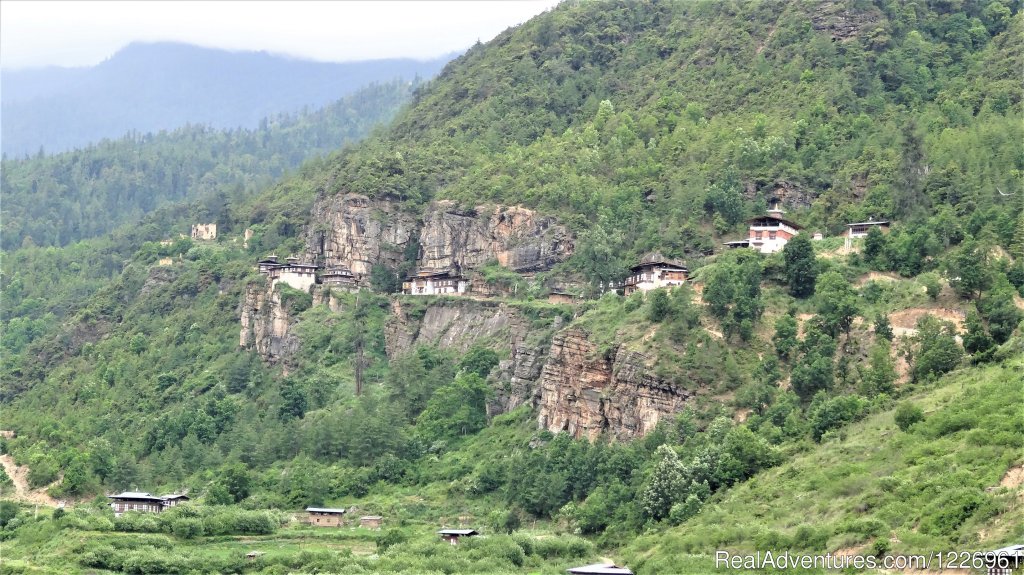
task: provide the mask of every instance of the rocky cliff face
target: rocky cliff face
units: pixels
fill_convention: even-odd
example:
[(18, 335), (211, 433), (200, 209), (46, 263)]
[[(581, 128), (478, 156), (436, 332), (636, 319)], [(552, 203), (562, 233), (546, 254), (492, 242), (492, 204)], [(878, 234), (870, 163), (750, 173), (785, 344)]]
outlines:
[(522, 207), (481, 206), (465, 212), (449, 201), (434, 202), (425, 207), (420, 224), (415, 216), (403, 211), (398, 203), (370, 199), (362, 195), (349, 194), (319, 199), (314, 206), (309, 227), (306, 232), (307, 258), (321, 261), (327, 266), (345, 266), (358, 276), (362, 275), (360, 283), (367, 286), (369, 272), (374, 264), (384, 264), (394, 268), (403, 260), (404, 252), (411, 242), (418, 241), (420, 247), (417, 264), (421, 268), (440, 269), (456, 267), (469, 271), (493, 260), (515, 271), (527, 272), (547, 269), (571, 256), (574, 246), (572, 236), (556, 219)]
[(562, 326), (562, 318), (556, 317), (549, 327), (537, 328), (515, 308), (503, 303), (467, 299), (457, 300), (441, 300), (429, 303), (425, 310), (394, 302), (392, 307), (393, 317), (384, 330), (388, 357), (395, 357), (407, 352), (418, 345), (435, 345), (442, 349), (451, 349), (463, 352), (478, 344), (504, 350), (508, 355), (491, 374), (490, 378), (495, 390), (495, 396), (489, 406), (489, 416), (506, 412), (525, 403), (535, 407), (539, 398), (537, 385), (547, 354), (546, 336)]
[(418, 345), (435, 345), (442, 349), (452, 349), (463, 353), (476, 344), (496, 344), (502, 346), (514, 347), (524, 340), (530, 327), (529, 322), (516, 310), (504, 303), (467, 299), (460, 300), (440, 300), (427, 303), (425, 311), (421, 308), (412, 309), (396, 300), (392, 305), (393, 318), (385, 327), (386, 350), (389, 357), (401, 355)]
[(241, 323), (240, 346), (247, 349), (253, 349), (265, 360), (272, 363), (282, 362), (286, 364), (291, 356), (298, 350), (299, 340), (292, 329), (295, 321), (282, 306), (278, 293), (261, 284), (254, 284), (247, 287), (239, 310)]
[(477, 268), (492, 260), (507, 268), (521, 272), (545, 270), (566, 259), (573, 253), (573, 242), (568, 230), (555, 219), (522, 207), (496, 206), (479, 206), (473, 210), (462, 211), (451, 201), (439, 201), (431, 204), (424, 213), (423, 226), (419, 234), (420, 252), (419, 266), (426, 268), (445, 268), (457, 266), (464, 269)]
[(606, 356), (601, 356), (582, 330), (572, 328), (555, 335), (538, 386), (539, 425), (553, 432), (565, 431), (577, 438), (595, 439), (602, 433), (608, 433), (618, 439), (629, 439), (642, 436), (654, 429), (658, 421), (679, 411), (693, 393), (678, 389), (657, 377), (648, 366), (648, 357), (621, 347)]
[(306, 232), (307, 257), (312, 261), (321, 258), (326, 267), (339, 266), (349, 267), (363, 285), (368, 285), (370, 268), (379, 263), (395, 267), (402, 261), (405, 249), (418, 233), (418, 225), (415, 216), (402, 211), (395, 202), (373, 200), (359, 194), (346, 194), (320, 198), (314, 205), (311, 217), (311, 224)]

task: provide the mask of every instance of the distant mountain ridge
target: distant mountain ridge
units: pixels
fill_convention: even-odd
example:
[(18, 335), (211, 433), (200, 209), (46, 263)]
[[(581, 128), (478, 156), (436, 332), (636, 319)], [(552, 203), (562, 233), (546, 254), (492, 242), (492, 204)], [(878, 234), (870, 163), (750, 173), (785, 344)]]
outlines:
[(187, 123), (208, 125), (215, 128), (256, 127), (261, 119), (274, 114), (297, 111), (305, 107), (321, 107), (374, 82), (433, 77), (452, 56), (429, 60), (393, 59), (338, 63), (324, 63), (259, 52), (235, 52), (177, 43), (132, 43), (101, 63), (89, 68), (46, 68), (0, 72), (2, 112), (2, 151), (13, 158), (43, 150), (48, 153), (67, 150), (108, 138), (117, 138), (132, 130), (141, 133), (178, 128)]

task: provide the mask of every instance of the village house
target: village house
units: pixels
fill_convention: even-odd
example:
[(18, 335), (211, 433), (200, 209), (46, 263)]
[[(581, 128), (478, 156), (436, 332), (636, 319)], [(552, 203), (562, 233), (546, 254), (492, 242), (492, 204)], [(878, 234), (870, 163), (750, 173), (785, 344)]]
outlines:
[(630, 569), (610, 563), (600, 563), (567, 569), (567, 572), (573, 575), (634, 575)]
[(379, 530), (382, 526), (383, 516), (361, 516), (359, 522), (360, 520), (360, 527)]
[(415, 274), (406, 278), (402, 285), (403, 294), (416, 295), (455, 295), (467, 293), (469, 289), (469, 281), (456, 270), (420, 270)]
[(867, 222), (858, 222), (847, 224), (848, 229), (845, 235), (845, 240), (844, 244), (847, 249), (851, 248), (854, 239), (859, 239), (866, 238), (872, 228), (876, 228), (883, 233), (888, 233), (890, 225), (890, 221), (874, 221), (872, 217)]
[(341, 267), (336, 267), (325, 270), (321, 275), (321, 283), (326, 286), (353, 289), (356, 287), (356, 279), (354, 275), (349, 269)]
[(803, 227), (782, 217), (785, 212), (780, 208), (779, 200), (773, 198), (767, 211), (766, 215), (754, 217), (748, 220), (748, 239), (750, 247), (756, 249), (765, 254), (777, 253), (782, 250), (788, 241), (797, 235)]
[(171, 494), (160, 496), (155, 496), (147, 492), (125, 492), (107, 497), (112, 500), (110, 505), (114, 512), (115, 516), (120, 516), (123, 512), (132, 511), (158, 513), (164, 510), (189, 500), (188, 496), (183, 494)]
[(688, 276), (688, 269), (679, 262), (666, 258), (656, 251), (647, 255), (636, 265), (631, 268), (631, 274), (623, 283), (623, 293), (626, 297), (637, 291), (646, 291), (658, 288), (680, 286), (686, 283)]
[(329, 508), (307, 507), (305, 511), (309, 514), (308, 519), (308, 523), (313, 526), (330, 527), (340, 527), (342, 524), (342, 519), (347, 510), (339, 508)]
[(865, 238), (872, 227), (876, 227), (883, 233), (888, 232), (890, 224), (890, 221), (874, 221), (873, 218), (869, 218), (869, 220), (865, 222), (860, 222), (847, 224), (848, 229), (847, 233), (847, 237), (851, 239)]
[(209, 224), (193, 224), (191, 230), (191, 238), (195, 240), (215, 240), (217, 236), (217, 223), (211, 223)]
[(453, 545), (457, 545), (460, 538), (463, 537), (472, 537), (480, 534), (476, 530), (470, 529), (442, 529), (437, 532), (441, 537), (441, 539)]

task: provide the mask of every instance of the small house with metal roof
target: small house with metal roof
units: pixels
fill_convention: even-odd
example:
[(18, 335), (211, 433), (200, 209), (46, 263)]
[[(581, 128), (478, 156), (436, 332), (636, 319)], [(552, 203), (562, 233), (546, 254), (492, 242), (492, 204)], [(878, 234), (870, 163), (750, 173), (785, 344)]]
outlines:
[(308, 522), (310, 525), (324, 527), (341, 527), (343, 515), (347, 512), (342, 508), (330, 508), (308, 507), (304, 510), (308, 513)]
[(479, 535), (478, 531), (471, 529), (442, 529), (437, 532), (441, 537), (441, 539), (453, 545), (457, 545), (460, 538), (465, 537), (471, 537)]

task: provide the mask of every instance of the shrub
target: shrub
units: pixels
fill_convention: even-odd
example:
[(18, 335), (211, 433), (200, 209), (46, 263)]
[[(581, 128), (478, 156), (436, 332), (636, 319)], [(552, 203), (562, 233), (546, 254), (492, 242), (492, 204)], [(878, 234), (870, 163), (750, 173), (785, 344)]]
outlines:
[(916, 405), (909, 402), (903, 402), (896, 410), (894, 417), (896, 423), (900, 430), (906, 432), (914, 424), (924, 419), (923, 410)]

